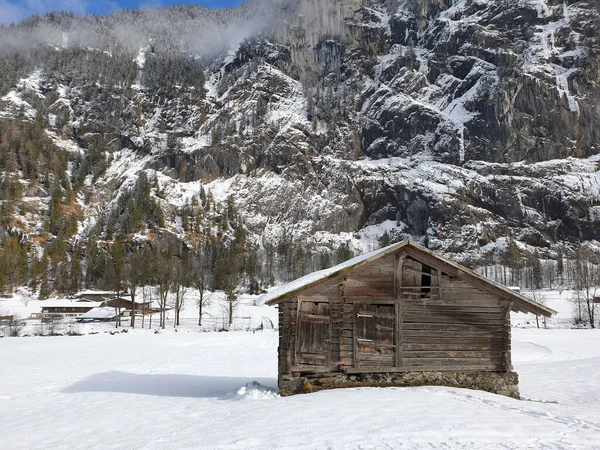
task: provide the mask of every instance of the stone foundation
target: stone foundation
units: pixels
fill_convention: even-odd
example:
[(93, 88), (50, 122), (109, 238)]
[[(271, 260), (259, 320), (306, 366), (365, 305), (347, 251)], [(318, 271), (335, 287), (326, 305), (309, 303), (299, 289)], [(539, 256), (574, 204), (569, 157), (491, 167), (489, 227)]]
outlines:
[(480, 390), (519, 399), (518, 376), (515, 372), (400, 372), (392, 373), (353, 374), (335, 373), (300, 374), (299, 373), (281, 374), (279, 378), (279, 385), (280, 395), (285, 396), (315, 392), (320, 390), (353, 387), (393, 387), (428, 386), (445, 386)]

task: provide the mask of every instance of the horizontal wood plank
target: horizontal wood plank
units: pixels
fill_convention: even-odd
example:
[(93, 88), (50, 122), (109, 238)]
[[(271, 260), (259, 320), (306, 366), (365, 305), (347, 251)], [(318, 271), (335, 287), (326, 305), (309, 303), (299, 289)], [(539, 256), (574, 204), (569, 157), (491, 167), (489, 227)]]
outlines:
[(484, 338), (495, 337), (502, 338), (502, 334), (500, 330), (496, 332), (482, 331), (451, 331), (443, 330), (439, 331), (435, 330), (403, 330), (403, 338), (414, 337), (432, 337), (437, 338), (441, 337), (452, 338)]
[(410, 359), (448, 358), (492, 358), (494, 352), (484, 350), (482, 351), (454, 350), (417, 351), (408, 351), (403, 349), (403, 358)]
[(403, 322), (403, 330), (426, 330), (449, 331), (488, 331), (492, 332), (496, 331), (500, 331), (501, 325), (492, 323), (484, 323), (474, 324), (468, 323), (464, 324), (450, 323), (443, 323), (439, 322), (435, 323), (411, 323)]

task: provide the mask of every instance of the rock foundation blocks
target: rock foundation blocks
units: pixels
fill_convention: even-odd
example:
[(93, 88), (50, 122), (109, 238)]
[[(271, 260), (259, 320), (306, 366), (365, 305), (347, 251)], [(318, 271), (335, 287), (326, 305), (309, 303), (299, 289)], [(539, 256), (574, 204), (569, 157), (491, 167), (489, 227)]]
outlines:
[(281, 374), (279, 381), (280, 395), (285, 396), (314, 392), (321, 390), (354, 387), (400, 387), (423, 386), (442, 386), (464, 388), (484, 391), (519, 399), (518, 376), (515, 372), (403, 372), (399, 373), (379, 373), (350, 375), (341, 373), (301, 374)]

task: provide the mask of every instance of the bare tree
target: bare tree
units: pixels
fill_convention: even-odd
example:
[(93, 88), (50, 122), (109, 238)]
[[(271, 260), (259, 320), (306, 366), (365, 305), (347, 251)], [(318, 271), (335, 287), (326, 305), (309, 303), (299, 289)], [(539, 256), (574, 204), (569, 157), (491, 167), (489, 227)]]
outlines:
[(203, 308), (209, 305), (210, 299), (204, 295), (206, 289), (210, 286), (211, 278), (210, 262), (208, 253), (204, 247), (200, 247), (196, 252), (194, 256), (192, 275), (192, 281), (194, 286), (198, 291), (198, 297), (196, 300), (196, 304), (198, 308), (198, 327), (202, 326)]
[(225, 292), (227, 296), (226, 300), (227, 304), (228, 316), (228, 326), (231, 330), (233, 326), (233, 317), (234, 311), (237, 306), (239, 302), (238, 296), (235, 290), (235, 288), (231, 289), (227, 287)]
[(125, 282), (131, 293), (131, 306), (130, 310), (131, 320), (131, 328), (135, 328), (136, 300), (136, 292), (138, 287), (143, 283), (146, 277), (145, 264), (146, 264), (144, 252), (139, 249), (134, 249), (128, 256), (125, 271)]
[(565, 284), (564, 275), (564, 255), (562, 249), (559, 248), (557, 251), (557, 259), (556, 272), (558, 279), (558, 287), (559, 295), (562, 295), (562, 291), (564, 290), (564, 282)]
[(25, 326), (26, 325), (25, 321), (13, 316), (13, 318), (9, 320), (7, 325), (8, 333), (10, 337), (18, 337)]
[[(533, 300), (538, 303), (543, 305), (546, 304), (546, 300), (541, 294), (540, 290), (538, 289), (533, 289), (529, 292), (528, 296)], [(547, 327), (546, 316), (542, 316), (542, 322), (545, 330)], [(540, 328), (539, 321), (539, 315), (536, 314), (536, 325), (538, 329)]]
[[(576, 290), (575, 298), (577, 302), (578, 310), (578, 319), (582, 321), (587, 319), (591, 328), (595, 328), (596, 314), (596, 306), (594, 299), (600, 291), (600, 267), (596, 262), (596, 255), (591, 252), (578, 249), (575, 253), (575, 268), (574, 279)], [(581, 312), (582, 305), (585, 309), (585, 318)]]
[(572, 304), (572, 307), (574, 323), (578, 325), (587, 322), (587, 315), (585, 306), (585, 302), (583, 296), (582, 291), (576, 289), (569, 300)]
[[(234, 310), (238, 304), (238, 289), (243, 279), (245, 271), (245, 249), (246, 233), (239, 218), (237, 224), (233, 226), (234, 232), (234, 239), (229, 247), (222, 246), (218, 249), (216, 266), (218, 279), (218, 286), (227, 294), (228, 323), (230, 330), (233, 325), (233, 320)], [(228, 201), (228, 208), (232, 211), (227, 215), (231, 218), (234, 214), (233, 200)]]
[(151, 329), (152, 309), (152, 304), (154, 297), (153, 293), (154, 289), (152, 285), (154, 280), (156, 265), (155, 260), (149, 247), (145, 247), (142, 251), (142, 275), (141, 279), (143, 304), (142, 309), (142, 329), (145, 325), (145, 319), (147, 308), (150, 312), (150, 322), (149, 326)]
[(230, 249), (224, 249), (224, 250), (217, 266), (218, 273), (220, 282), (220, 286), (227, 296), (226, 299), (228, 318), (228, 328), (231, 329), (233, 325), (233, 321), (234, 311), (238, 303), (238, 295), (237, 290), (242, 278), (241, 265), (235, 252)]
[(150, 299), (149, 295), (149, 291), (150, 287), (143, 285), (142, 288), (142, 304), (143, 302), (142, 311), (142, 322), (141, 327), (144, 328), (145, 326), (145, 321), (146, 311), (148, 303), (152, 303), (148, 301)]
[(0, 321), (1, 326), (0, 330), (4, 336), (13, 337), (18, 337), (26, 324), (23, 320), (13, 315), (8, 316), (7, 314), (2, 314), (0, 311), (0, 316), (4, 316), (7, 318)]
[[(153, 286), (148, 286), (146, 291), (143, 292), (147, 292), (147, 297), (149, 305), (150, 303), (149, 312), (149, 329), (153, 328), (152, 327), (152, 320), (154, 312), (154, 310), (152, 306), (153, 302), (156, 297), (155, 292), (156, 294), (156, 288)], [(143, 319), (144, 321), (144, 317), (143, 315)]]
[(174, 328), (180, 325), (180, 315), (185, 303), (185, 296), (189, 288), (188, 286), (187, 265), (179, 259), (175, 259), (173, 263), (172, 291), (175, 295), (175, 297), (173, 305), (175, 314), (174, 323)]
[(156, 255), (156, 269), (155, 273), (158, 289), (158, 295), (160, 314), (160, 326), (163, 330), (166, 326), (166, 313), (168, 305), (167, 298), (168, 300), (168, 295), (171, 289), (173, 278), (173, 269), (171, 265), (173, 258), (170, 252), (157, 250)]
[(174, 307), (175, 315), (175, 320), (174, 327), (180, 326), (180, 318), (181, 312), (184, 308), (186, 299), (186, 295), (189, 289), (189, 287), (183, 284), (179, 284), (178, 288), (175, 293), (176, 294), (175, 309)]
[(110, 257), (107, 275), (108, 281), (114, 293), (115, 301), (115, 308), (116, 318), (115, 327), (118, 328), (121, 324), (120, 297), (124, 290), (125, 282), (125, 270), (124, 249), (121, 241), (117, 241), (111, 246), (109, 255)]
[(42, 318), (37, 331), (36, 334), (40, 336), (52, 336), (56, 335), (62, 323), (61, 319), (51, 316)]

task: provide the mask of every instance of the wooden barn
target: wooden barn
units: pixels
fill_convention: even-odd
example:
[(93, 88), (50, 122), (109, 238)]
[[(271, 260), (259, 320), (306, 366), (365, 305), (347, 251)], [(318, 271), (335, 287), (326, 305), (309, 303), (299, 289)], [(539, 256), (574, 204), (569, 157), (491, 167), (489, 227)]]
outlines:
[(512, 371), (511, 348), (510, 311), (520, 311), (550, 317), (555, 311), (484, 277), (417, 244), (405, 241), (355, 258), (334, 267), (308, 275), (264, 295), (261, 302), (279, 306), (279, 386), (282, 396), (338, 387), (442, 385), (478, 389), (518, 398), (518, 375)]

